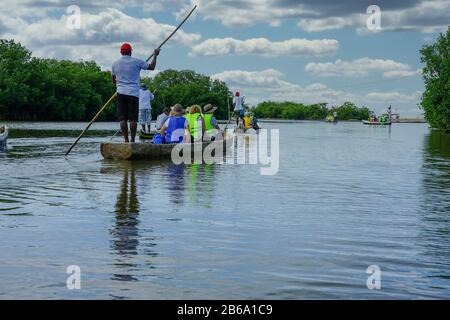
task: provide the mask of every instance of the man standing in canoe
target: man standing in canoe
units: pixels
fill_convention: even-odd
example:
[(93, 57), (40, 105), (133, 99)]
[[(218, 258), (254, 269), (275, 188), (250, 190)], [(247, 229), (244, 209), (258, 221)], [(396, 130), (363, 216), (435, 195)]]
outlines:
[(145, 133), (150, 133), (151, 131), (151, 126), (152, 116), (151, 114), (152, 110), (151, 105), (151, 101), (154, 100), (154, 96), (148, 89), (145, 85), (142, 85), (140, 89), (139, 108), (139, 121), (142, 127), (142, 132)]
[(128, 131), (128, 121), (130, 122), (131, 142), (134, 143), (137, 129), (137, 124), (139, 111), (140, 81), (140, 70), (155, 70), (156, 66), (157, 58), (159, 54), (159, 50), (155, 49), (153, 59), (150, 64), (142, 60), (131, 57), (132, 53), (132, 48), (130, 44), (124, 43), (120, 50), (122, 57), (113, 64), (112, 69), (112, 80), (117, 86), (117, 110), (121, 129), (126, 143), (129, 143)]
[(234, 114), (236, 118), (236, 126), (239, 126), (239, 121), (244, 118), (244, 98), (242, 97), (241, 96), (239, 91), (238, 90), (235, 94), (234, 103), (233, 101), (234, 110)]

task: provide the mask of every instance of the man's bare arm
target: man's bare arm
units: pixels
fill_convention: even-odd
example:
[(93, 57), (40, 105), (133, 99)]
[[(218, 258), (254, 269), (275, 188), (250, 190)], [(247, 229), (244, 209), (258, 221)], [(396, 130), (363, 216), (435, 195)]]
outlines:
[(155, 70), (157, 62), (157, 56), (159, 55), (160, 51), (159, 49), (155, 49), (153, 58), (150, 64), (149, 63), (149, 68), (147, 69), (151, 71)]

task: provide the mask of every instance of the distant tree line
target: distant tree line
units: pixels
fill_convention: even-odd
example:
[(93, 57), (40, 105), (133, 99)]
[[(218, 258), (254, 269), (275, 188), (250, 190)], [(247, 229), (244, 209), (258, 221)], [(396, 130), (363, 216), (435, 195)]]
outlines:
[[(0, 120), (27, 121), (90, 121), (99, 109), (115, 91), (110, 71), (104, 71), (94, 62), (75, 62), (64, 60), (34, 58), (28, 49), (12, 40), (0, 40)], [(216, 116), (220, 119), (228, 119), (229, 111), (233, 109), (232, 103), (233, 95), (224, 82), (187, 70), (181, 71), (167, 70), (157, 74), (154, 78), (143, 78), (142, 82), (148, 86), (151, 91), (155, 92), (155, 99), (152, 103), (153, 119), (165, 108), (180, 102), (185, 107), (195, 104), (204, 105), (210, 103), (217, 107)], [(253, 111), (259, 118), (273, 118), (307, 120), (322, 120), (334, 111), (328, 108), (326, 104), (315, 104), (309, 105), (291, 102), (261, 102)], [(340, 120), (360, 119), (368, 119), (370, 110), (364, 107), (360, 108), (348, 102), (336, 108)], [(112, 104), (102, 115), (100, 121), (116, 121), (116, 108)]]
[(354, 104), (350, 102), (347, 102), (340, 106), (335, 108), (328, 108), (326, 103), (308, 105), (299, 103), (289, 102), (275, 102), (269, 101), (260, 103), (253, 111), (257, 117), (264, 118), (302, 120), (324, 120), (328, 115), (332, 115), (336, 110), (339, 120), (351, 120), (355, 119), (359, 120), (368, 119), (370, 111), (367, 107), (358, 107)]
[(224, 82), (212, 79), (208, 76), (202, 75), (190, 70), (176, 71), (178, 70), (167, 70), (157, 74), (154, 78), (145, 78), (141, 81), (155, 94), (155, 99), (152, 103), (152, 114), (154, 119), (163, 109), (179, 103), (186, 107), (197, 104), (203, 108), (206, 104), (211, 104), (219, 109), (214, 113), (218, 119), (228, 119), (229, 108), (232, 109), (233, 98), (232, 94)]
[[(12, 40), (0, 40), (0, 120), (27, 121), (87, 121), (92, 119), (99, 109), (115, 92), (115, 87), (112, 83), (110, 71), (104, 71), (94, 62), (76, 62), (61, 60), (35, 58), (28, 49)], [(153, 79), (145, 78), (141, 81), (148, 85), (151, 90), (156, 91), (156, 98), (152, 105), (154, 117), (161, 112), (164, 107), (169, 107), (177, 103), (181, 103), (185, 106), (196, 104), (204, 105), (210, 103), (218, 107), (217, 116), (222, 119), (228, 118), (228, 104), (232, 105), (232, 94), (225, 83), (191, 71), (182, 71), (168, 70), (158, 74)], [(102, 115), (100, 120), (109, 121), (117, 119), (115, 106), (111, 105)]]
[[(52, 59), (43, 59), (32, 57), (31, 52), (21, 45), (11, 40), (0, 40), (0, 118), (8, 120), (45, 121), (83, 121), (91, 118), (95, 115), (102, 103), (114, 93), (114, 89), (109, 72), (101, 71), (100, 67), (94, 62), (82, 62), (60, 61)], [(115, 110), (109, 110), (103, 114), (103, 119), (111, 119)]]

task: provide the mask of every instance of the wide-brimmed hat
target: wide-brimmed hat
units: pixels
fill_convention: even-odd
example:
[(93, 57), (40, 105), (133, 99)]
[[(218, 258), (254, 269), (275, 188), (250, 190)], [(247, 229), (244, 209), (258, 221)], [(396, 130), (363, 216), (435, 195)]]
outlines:
[(182, 105), (181, 104), (177, 104), (171, 107), (171, 111), (175, 114), (179, 115), (183, 115), (185, 112), (185, 111)]
[(217, 109), (217, 107), (214, 107), (210, 104), (208, 104), (204, 106), (204, 113), (212, 113), (216, 111)]

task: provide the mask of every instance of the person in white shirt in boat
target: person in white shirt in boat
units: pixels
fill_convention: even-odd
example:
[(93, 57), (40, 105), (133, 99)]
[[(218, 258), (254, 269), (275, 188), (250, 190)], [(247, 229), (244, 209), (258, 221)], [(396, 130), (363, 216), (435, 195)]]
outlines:
[(113, 64), (112, 69), (112, 81), (117, 87), (117, 109), (119, 117), (121, 129), (124, 137), (125, 143), (129, 143), (128, 128), (128, 121), (130, 122), (131, 142), (134, 143), (136, 134), (139, 109), (139, 92), (140, 74), (141, 70), (155, 70), (158, 56), (160, 52), (158, 49), (155, 50), (153, 59), (150, 64), (142, 60), (138, 59), (132, 57), (132, 48), (130, 44), (125, 43), (121, 46), (120, 50), (122, 57)]
[[(151, 101), (154, 100), (154, 95), (149, 91), (145, 85), (142, 85), (140, 89), (139, 106), (139, 121), (142, 127), (143, 134), (144, 133), (150, 133), (151, 129), (151, 124), (152, 118), (151, 111)], [(147, 126), (147, 131), (146, 129)]]
[(168, 108), (164, 108), (163, 111), (163, 113), (159, 115), (158, 116), (156, 120), (156, 131), (159, 133), (164, 124), (166, 122), (170, 115), (170, 111)]
[(233, 101), (234, 110), (234, 114), (236, 118), (236, 125), (239, 126), (239, 120), (244, 118), (244, 98), (242, 97), (241, 96), (239, 91), (238, 90), (235, 94), (234, 103)]

